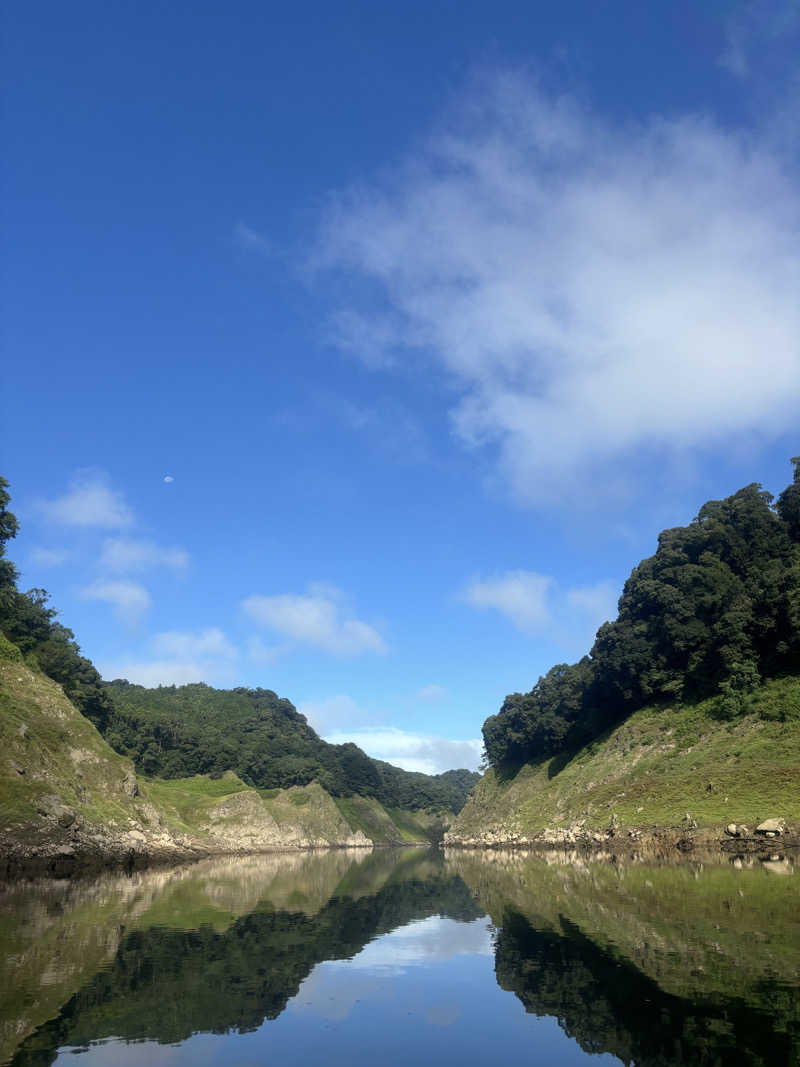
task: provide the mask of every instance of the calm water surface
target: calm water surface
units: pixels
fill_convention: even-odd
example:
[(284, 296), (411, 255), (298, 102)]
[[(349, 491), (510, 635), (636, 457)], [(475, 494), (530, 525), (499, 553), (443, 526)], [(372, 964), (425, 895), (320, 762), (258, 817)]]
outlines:
[(795, 1067), (800, 1060), (800, 878), (791, 859), (736, 862), (727, 857), (671, 865), (585, 861), (562, 854), (547, 859), (518, 853), (436, 853), (416, 850), (261, 856), (87, 880), (21, 882), (0, 888), (0, 1063), (19, 1065), (209, 1065), (492, 1064), (508, 1059), (526, 1064), (755, 1065)]

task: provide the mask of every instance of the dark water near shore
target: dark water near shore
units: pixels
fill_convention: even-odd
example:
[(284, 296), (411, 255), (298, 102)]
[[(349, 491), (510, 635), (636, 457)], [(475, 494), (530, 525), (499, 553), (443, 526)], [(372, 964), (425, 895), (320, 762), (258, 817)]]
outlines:
[(800, 872), (790, 859), (735, 861), (721, 857), (672, 865), (584, 860), (560, 854), (546, 859), (515, 853), (436, 853), (407, 850), (266, 856), (208, 861), (192, 866), (83, 880), (21, 882), (0, 888), (0, 1063), (19, 1065), (73, 1064), (100, 1065), (194, 1065), (497, 1064), (503, 1060), (528, 1064), (755, 1065), (794, 1067), (800, 1060)]

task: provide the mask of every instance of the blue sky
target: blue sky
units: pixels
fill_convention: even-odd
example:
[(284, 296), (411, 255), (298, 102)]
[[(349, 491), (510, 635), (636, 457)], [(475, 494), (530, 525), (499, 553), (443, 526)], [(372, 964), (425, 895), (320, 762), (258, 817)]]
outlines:
[(477, 761), (480, 725), (509, 692), (527, 689), (554, 663), (579, 658), (607, 617), (633, 564), (654, 550), (659, 529), (687, 522), (703, 502), (756, 480), (775, 493), (790, 481), (789, 457), (800, 452), (800, 190), (798, 160), (800, 5), (793, 3), (295, 3), (8, 3), (3, 46), (5, 89), (2, 460), (22, 529), (13, 551), (25, 587), (44, 587), (102, 673), (144, 682), (264, 685), (292, 699), (326, 737), (354, 737), (372, 754), (430, 771)]

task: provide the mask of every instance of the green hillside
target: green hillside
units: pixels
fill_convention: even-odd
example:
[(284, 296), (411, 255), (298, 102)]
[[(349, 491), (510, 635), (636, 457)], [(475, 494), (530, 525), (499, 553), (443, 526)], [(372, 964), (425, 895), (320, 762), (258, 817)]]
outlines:
[(526, 764), (514, 774), (490, 767), (444, 839), (451, 844), (475, 844), (578, 836), (614, 829), (615, 836), (625, 839), (627, 830), (693, 826), (723, 835), (727, 823), (745, 824), (751, 831), (766, 818), (779, 817), (800, 827), (800, 677), (769, 681), (748, 698), (748, 712), (731, 722), (717, 716), (714, 698), (691, 706), (644, 708), (566, 760), (560, 756)]
[(136, 860), (195, 858), (201, 855), (328, 847), (363, 847), (439, 841), (446, 823), (434, 813), (387, 810), (373, 797), (334, 798), (317, 782), (281, 789), (259, 790), (249, 786), (230, 770), (217, 778), (205, 775), (166, 780), (136, 774), (132, 761), (113, 751), (94, 725), (67, 699), (60, 685), (26, 664), (19, 650), (0, 634), (0, 869), (13, 870), (29, 867), (66, 870), (87, 862), (103, 864)]
[(290, 702), (267, 689), (216, 689), (203, 683), (149, 689), (117, 679), (105, 687), (111, 707), (102, 731), (115, 750), (129, 756), (143, 773), (168, 778), (235, 771), (246, 783), (261, 789), (286, 788), (316, 781), (333, 795), (371, 797), (385, 806), (417, 811), (425, 809), (453, 813), (460, 810), (471, 787), (479, 780), (479, 774), (465, 770), (449, 771), (435, 776), (406, 771), (370, 757), (354, 744), (332, 745), (322, 740)]
[(794, 459), (794, 482), (774, 501), (757, 485), (748, 486), (725, 500), (708, 502), (689, 526), (663, 531), (655, 554), (635, 567), (623, 590), (617, 619), (601, 626), (590, 654), (576, 664), (555, 666), (527, 693), (512, 693), (482, 727), (490, 768), (445, 838), (452, 843), (495, 843), (514, 840), (571, 840), (594, 832), (679, 825), (720, 830), (733, 821), (753, 827), (770, 816), (800, 823), (800, 458)]
[(634, 568), (623, 589), (617, 619), (601, 625), (590, 653), (576, 664), (557, 664), (528, 693), (508, 695), (499, 713), (486, 720), (483, 731), (487, 755), (493, 766), (514, 765), (576, 751), (641, 708), (660, 705), (693, 704), (714, 696), (716, 714), (731, 721), (747, 711), (748, 697), (765, 679), (800, 674), (800, 456), (794, 460), (794, 480), (773, 505), (771, 496), (754, 483), (722, 501), (709, 501), (688, 526), (662, 531), (656, 553)]
[(218, 690), (203, 684), (146, 689), (123, 680), (104, 683), (67, 628), (60, 624), (44, 589), (19, 590), (17, 568), (5, 556), (6, 544), (17, 535), (17, 519), (8, 509), (7, 483), (0, 478), (0, 797), (0, 839), (8, 865), (30, 860), (121, 859), (129, 854), (186, 856), (224, 851), (251, 852), (258, 849), (435, 842), (479, 776), (463, 769), (434, 775), (414, 774), (370, 758), (354, 744), (332, 745), (322, 740), (289, 701), (266, 689)]

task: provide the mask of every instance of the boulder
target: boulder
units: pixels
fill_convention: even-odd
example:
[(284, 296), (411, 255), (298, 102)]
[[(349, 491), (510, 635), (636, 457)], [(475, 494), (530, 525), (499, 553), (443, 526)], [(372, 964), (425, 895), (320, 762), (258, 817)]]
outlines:
[(764, 821), (756, 827), (756, 833), (768, 836), (778, 836), (784, 833), (786, 829), (786, 824), (784, 819), (780, 818), (771, 818)]

